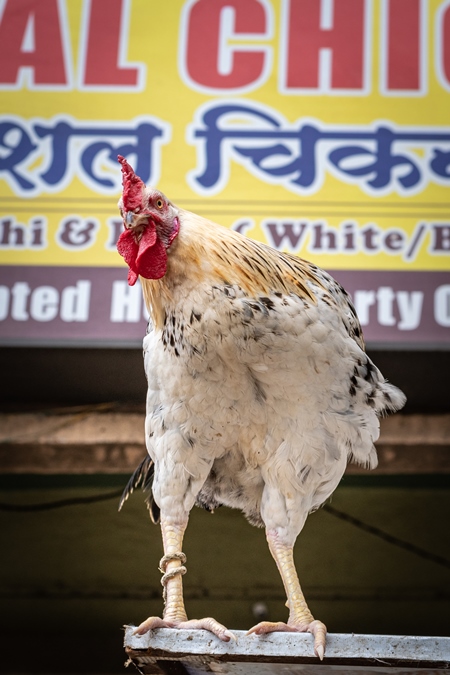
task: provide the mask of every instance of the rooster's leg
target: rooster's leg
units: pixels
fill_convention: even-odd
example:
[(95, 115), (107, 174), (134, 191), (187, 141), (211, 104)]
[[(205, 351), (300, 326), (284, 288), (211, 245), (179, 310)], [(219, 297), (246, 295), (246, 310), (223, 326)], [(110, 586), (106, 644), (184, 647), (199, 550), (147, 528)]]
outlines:
[(187, 559), (181, 551), (184, 532), (186, 528), (187, 522), (180, 526), (167, 521), (161, 518), (161, 526), (164, 550), (164, 556), (161, 561), (160, 566), (164, 574), (163, 578), (165, 607), (162, 619), (158, 617), (150, 617), (138, 626), (135, 631), (135, 635), (143, 635), (149, 631), (159, 627), (194, 629), (204, 629), (211, 632), (224, 641), (235, 639), (234, 635), (223, 626), (211, 617), (197, 620), (188, 620), (184, 605), (182, 575), (187, 571), (183, 564)]
[(295, 567), (293, 556), (293, 547), (283, 544), (275, 531), (267, 531), (267, 538), (270, 550), (279, 570), (285, 589), (287, 597), (287, 606), (289, 610), (288, 624), (281, 622), (274, 623), (266, 621), (260, 623), (250, 629), (249, 633), (262, 634), (279, 631), (306, 632), (312, 633), (314, 637), (314, 651), (319, 658), (323, 660), (326, 640), (326, 627), (322, 622), (315, 620), (308, 607), (301, 588)]

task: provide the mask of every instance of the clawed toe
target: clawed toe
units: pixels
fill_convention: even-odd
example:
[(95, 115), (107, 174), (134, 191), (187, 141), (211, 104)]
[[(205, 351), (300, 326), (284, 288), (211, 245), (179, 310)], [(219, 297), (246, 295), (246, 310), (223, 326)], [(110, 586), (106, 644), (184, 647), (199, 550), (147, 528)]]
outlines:
[(184, 621), (176, 625), (176, 628), (185, 629), (202, 629), (211, 632), (223, 641), (228, 642), (231, 640), (237, 641), (235, 635), (224, 626), (211, 617), (207, 617), (199, 620), (190, 620)]
[(267, 634), (273, 632), (298, 632), (298, 628), (290, 626), (283, 622), (275, 622), (263, 621), (252, 627), (247, 633), (247, 635), (254, 634), (258, 635), (262, 635)]
[(310, 632), (314, 638), (314, 652), (319, 659), (323, 660), (325, 652), (327, 628), (321, 621), (314, 620), (308, 624), (306, 623), (293, 623), (289, 624), (282, 622), (272, 622), (264, 621), (259, 623), (250, 629), (247, 634), (263, 635), (275, 632)]
[(228, 642), (231, 640), (237, 641), (235, 635), (224, 626), (211, 617), (197, 620), (184, 620), (186, 621), (160, 619), (160, 617), (149, 617), (136, 628), (133, 634), (139, 637), (144, 635), (150, 631), (159, 628), (169, 628), (197, 630), (206, 630), (212, 633), (223, 641)]
[(314, 651), (316, 655), (321, 660), (323, 660), (325, 652), (327, 628), (322, 622), (317, 620), (313, 620), (308, 626), (307, 629), (314, 637)]
[(159, 617), (149, 617), (137, 627), (133, 633), (133, 635), (140, 637), (144, 635), (148, 632), (157, 628), (172, 628), (176, 625), (173, 622), (162, 619)]

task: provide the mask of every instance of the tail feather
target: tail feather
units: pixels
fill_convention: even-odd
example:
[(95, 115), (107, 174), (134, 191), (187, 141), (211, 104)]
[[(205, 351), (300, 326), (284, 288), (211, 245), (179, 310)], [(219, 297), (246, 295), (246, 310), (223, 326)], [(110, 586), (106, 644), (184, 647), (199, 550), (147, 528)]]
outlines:
[(140, 488), (148, 495), (145, 502), (149, 511), (150, 517), (153, 523), (158, 524), (160, 517), (160, 510), (153, 497), (152, 488), (154, 473), (154, 465), (153, 461), (148, 454), (147, 454), (133, 473), (128, 482), (122, 494), (118, 510), (120, 511), (124, 504), (135, 489)]
[(402, 408), (406, 402), (406, 396), (400, 389), (386, 381), (384, 381), (380, 386), (376, 398), (375, 407), (379, 412), (379, 414), (394, 412)]

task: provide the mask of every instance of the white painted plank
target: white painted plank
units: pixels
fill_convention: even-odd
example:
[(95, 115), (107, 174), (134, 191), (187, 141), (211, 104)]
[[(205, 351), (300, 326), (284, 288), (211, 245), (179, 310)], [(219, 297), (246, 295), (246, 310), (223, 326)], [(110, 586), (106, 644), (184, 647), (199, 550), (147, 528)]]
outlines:
[[(256, 660), (260, 658), (280, 657), (293, 658), (304, 657), (309, 658), (313, 657), (313, 640), (311, 635), (298, 633), (274, 633), (264, 636), (246, 635), (246, 631), (233, 631), (238, 642), (224, 643), (209, 632), (192, 630), (159, 629), (140, 637), (133, 635), (134, 627), (128, 626), (125, 635), (125, 646), (135, 650), (162, 650), (166, 659), (173, 653), (175, 658), (180, 659), (180, 653), (187, 656), (200, 655), (215, 657), (227, 656), (227, 660), (232, 661), (234, 656), (239, 659), (252, 657)], [(365, 635), (357, 634), (329, 634), (327, 638), (326, 659), (364, 659), (417, 661), (450, 662), (450, 638), (442, 637)]]

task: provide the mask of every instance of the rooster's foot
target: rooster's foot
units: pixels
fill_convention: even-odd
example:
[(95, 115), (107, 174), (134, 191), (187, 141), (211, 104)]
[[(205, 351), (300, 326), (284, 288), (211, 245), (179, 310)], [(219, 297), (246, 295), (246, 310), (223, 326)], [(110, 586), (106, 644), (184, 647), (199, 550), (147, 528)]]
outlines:
[(327, 631), (326, 626), (320, 621), (314, 620), (309, 623), (296, 623), (272, 622), (264, 621), (259, 623), (250, 629), (247, 634), (264, 635), (273, 632), (285, 631), (286, 632), (310, 632), (314, 637), (314, 652), (322, 661), (324, 656), (326, 643), (326, 635)]
[(141, 636), (152, 630), (159, 628), (170, 628), (194, 630), (206, 630), (212, 633), (223, 641), (228, 642), (232, 640), (236, 641), (234, 634), (221, 624), (211, 617), (207, 617), (202, 619), (196, 620), (195, 619), (182, 621), (178, 620), (162, 619), (158, 617), (149, 617), (136, 628), (133, 635)]

